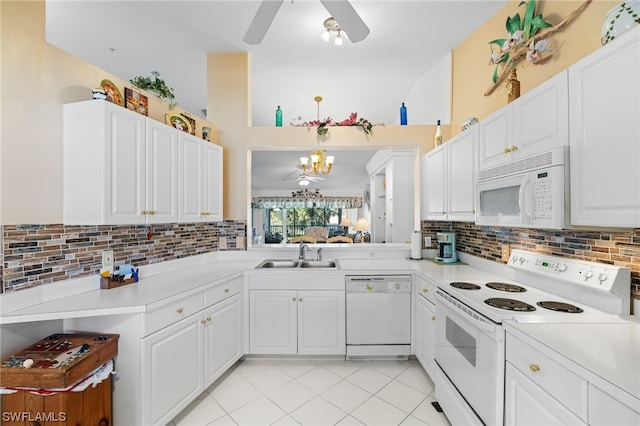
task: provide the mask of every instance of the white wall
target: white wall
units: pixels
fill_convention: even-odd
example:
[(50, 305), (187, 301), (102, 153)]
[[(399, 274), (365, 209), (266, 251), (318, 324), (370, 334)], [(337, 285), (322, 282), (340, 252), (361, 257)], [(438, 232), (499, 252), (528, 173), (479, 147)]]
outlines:
[[(430, 70), (425, 73), (416, 83), (406, 98), (405, 105), (407, 106), (408, 124), (413, 125), (435, 125), (438, 119), (445, 125), (450, 123), (451, 105), (451, 75), (452, 67), (451, 52), (444, 57)], [(398, 119), (395, 124), (399, 124), (399, 114)]]

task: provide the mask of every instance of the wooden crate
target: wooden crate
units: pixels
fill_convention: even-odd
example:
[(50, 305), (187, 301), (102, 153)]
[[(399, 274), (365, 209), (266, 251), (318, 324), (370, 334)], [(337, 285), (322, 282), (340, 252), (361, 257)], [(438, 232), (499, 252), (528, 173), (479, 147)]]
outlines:
[(38, 395), (23, 391), (12, 394), (2, 394), (2, 419), (0, 423), (7, 426), (30, 426), (34, 425), (51, 426), (71, 425), (76, 426), (112, 426), (112, 380), (110, 376), (95, 387), (90, 386), (82, 392), (69, 392), (46, 396)]
[[(0, 386), (7, 388), (65, 389), (71, 386), (114, 358), (117, 354), (118, 334), (79, 333), (75, 334), (58, 333), (45, 338), (2, 361), (0, 368)], [(95, 387), (91, 386), (80, 392), (61, 392), (50, 395), (35, 394), (25, 390), (19, 390), (15, 393), (2, 395), (0, 425), (43, 425), (110, 426), (112, 422), (112, 380), (110, 375)], [(22, 364), (27, 360), (33, 360), (33, 365), (26, 369)]]
[[(116, 356), (118, 335), (114, 334), (82, 333), (72, 334), (59, 333), (47, 337), (43, 339), (2, 361), (0, 368), (0, 387), (26, 387), (46, 389), (55, 388), (65, 388), (75, 383)], [(23, 362), (29, 359), (33, 360), (33, 367), (24, 369)], [(74, 351), (81, 351), (82, 347), (87, 349), (83, 352), (73, 355), (67, 355)]]

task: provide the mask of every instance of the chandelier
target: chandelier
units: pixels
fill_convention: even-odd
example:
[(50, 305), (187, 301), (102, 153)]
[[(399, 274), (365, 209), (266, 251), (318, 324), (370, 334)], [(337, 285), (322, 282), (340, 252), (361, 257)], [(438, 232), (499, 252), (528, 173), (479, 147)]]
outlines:
[(326, 151), (318, 149), (311, 152), (310, 157), (300, 157), (301, 166), (304, 174), (312, 174), (317, 175), (320, 173), (327, 175), (331, 172), (332, 166), (334, 162), (334, 156), (330, 156), (326, 155)]

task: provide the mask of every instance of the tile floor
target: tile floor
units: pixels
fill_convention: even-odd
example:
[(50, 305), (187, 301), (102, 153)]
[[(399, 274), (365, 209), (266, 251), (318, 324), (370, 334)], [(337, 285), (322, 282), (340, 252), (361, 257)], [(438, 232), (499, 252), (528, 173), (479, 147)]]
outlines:
[(445, 416), (435, 410), (431, 404), (434, 400), (434, 384), (416, 360), (403, 361), (387, 360), (348, 361), (337, 359), (273, 359), (252, 358), (239, 362), (201, 395), (169, 424), (177, 426), (231, 425), (372, 425), (450, 425)]

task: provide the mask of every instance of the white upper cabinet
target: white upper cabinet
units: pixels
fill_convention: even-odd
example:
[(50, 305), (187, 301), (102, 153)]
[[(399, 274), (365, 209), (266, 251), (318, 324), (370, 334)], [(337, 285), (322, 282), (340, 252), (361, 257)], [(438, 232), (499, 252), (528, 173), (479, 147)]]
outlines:
[[(222, 148), (166, 125), (109, 102), (92, 100), (64, 105), (63, 124), (63, 206), (63, 223), (73, 225), (102, 225), (172, 223), (180, 221), (217, 221), (222, 219)], [(191, 208), (194, 203), (195, 218), (179, 213), (181, 206)], [(181, 169), (180, 155), (187, 155), (186, 168)], [(179, 200), (186, 199), (190, 201), (179, 205)], [(181, 189), (188, 193), (181, 195)]]
[(563, 71), (480, 122), (479, 171), (486, 170), (523, 158), (549, 150), (555, 147), (568, 146), (568, 93), (567, 72)]
[(422, 163), (423, 171), (422, 175), (423, 219), (430, 220), (475, 221), (475, 197), (474, 193), (475, 177), (476, 151), (478, 143), (479, 125), (475, 125), (425, 155)]
[(205, 222), (222, 220), (222, 147), (185, 133), (179, 133), (178, 182), (179, 189), (178, 194), (178, 218), (180, 222)]
[(153, 120), (146, 120), (146, 211), (148, 223), (167, 223), (176, 222), (178, 217), (177, 211), (177, 168), (178, 164), (177, 157), (177, 133), (175, 129)]
[(604, 46), (569, 68), (571, 113), (570, 123), (571, 224), (576, 225), (627, 227), (640, 227), (640, 71), (640, 26)]
[(142, 212), (147, 210), (145, 197), (146, 183), (145, 117), (121, 107), (105, 101), (92, 100), (78, 103), (64, 105), (63, 124), (63, 181), (64, 207), (63, 220), (65, 224), (86, 225), (99, 224), (144, 224), (147, 216)]

